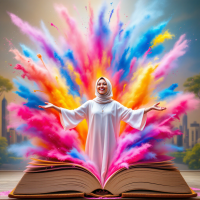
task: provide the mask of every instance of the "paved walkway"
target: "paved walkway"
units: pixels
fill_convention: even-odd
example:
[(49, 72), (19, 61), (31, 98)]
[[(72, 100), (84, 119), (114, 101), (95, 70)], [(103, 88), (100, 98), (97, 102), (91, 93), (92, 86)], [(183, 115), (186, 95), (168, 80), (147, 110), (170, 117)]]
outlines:
[[(12, 190), (17, 184), (23, 175), (23, 172), (21, 171), (0, 171), (0, 192)], [(199, 190), (196, 190), (197, 193), (199, 193), (199, 197), (195, 198), (190, 198), (193, 199), (200, 199), (200, 177), (200, 171), (181, 171), (181, 173), (184, 178), (190, 187), (193, 188), (199, 189)], [(6, 196), (0, 196), (0, 199), (4, 199), (5, 200), (10, 199)], [(142, 198), (134, 198), (134, 200), (138, 199), (143, 200)], [(160, 199), (155, 199), (158, 200)]]

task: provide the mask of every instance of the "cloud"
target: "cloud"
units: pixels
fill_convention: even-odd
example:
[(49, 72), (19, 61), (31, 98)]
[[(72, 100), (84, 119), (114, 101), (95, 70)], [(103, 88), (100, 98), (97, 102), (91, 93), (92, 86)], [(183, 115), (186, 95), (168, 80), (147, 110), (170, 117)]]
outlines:
[(165, 1), (161, 1), (163, 2), (157, 0), (153, 1), (146, 1), (142, 0), (138, 1), (137, 0), (136, 7), (131, 18), (132, 25), (137, 25), (142, 23), (147, 20), (148, 21), (150, 19), (156, 19), (164, 14), (161, 8), (164, 5)]

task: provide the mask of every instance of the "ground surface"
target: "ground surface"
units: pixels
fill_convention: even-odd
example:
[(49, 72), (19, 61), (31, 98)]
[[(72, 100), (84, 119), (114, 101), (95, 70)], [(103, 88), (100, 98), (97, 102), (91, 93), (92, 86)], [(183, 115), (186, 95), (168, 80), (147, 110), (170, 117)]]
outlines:
[[(23, 175), (23, 172), (21, 171), (0, 171), (0, 193), (6, 191), (12, 190), (17, 184)], [(200, 199), (200, 174), (200, 170), (198, 171), (181, 171), (182, 176), (183, 176), (187, 183), (191, 188), (194, 188), (199, 189), (199, 190), (195, 190), (198, 194), (199, 192), (199, 197), (195, 198), (190, 198), (193, 199)], [(0, 196), (0, 199), (10, 199), (6, 196)], [(134, 200), (137, 199), (144, 200), (141, 198), (134, 198)], [(131, 199), (133, 199), (132, 197)], [(73, 200), (75, 200), (74, 198)], [(158, 198), (157, 200), (159, 200)]]

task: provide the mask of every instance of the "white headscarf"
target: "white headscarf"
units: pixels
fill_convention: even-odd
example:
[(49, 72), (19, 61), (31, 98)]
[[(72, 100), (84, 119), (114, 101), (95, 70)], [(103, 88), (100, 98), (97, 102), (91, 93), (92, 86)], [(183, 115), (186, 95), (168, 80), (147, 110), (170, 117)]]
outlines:
[[(113, 99), (111, 98), (113, 95), (112, 90), (112, 86), (110, 82), (107, 78), (103, 77), (100, 77), (96, 82), (95, 88), (95, 92), (96, 98), (93, 99), (94, 101), (100, 104), (105, 104), (113, 101)], [(98, 93), (97, 88), (97, 84), (100, 79), (102, 79), (102, 78), (106, 81), (107, 85), (107, 92), (104, 94), (103, 95)]]

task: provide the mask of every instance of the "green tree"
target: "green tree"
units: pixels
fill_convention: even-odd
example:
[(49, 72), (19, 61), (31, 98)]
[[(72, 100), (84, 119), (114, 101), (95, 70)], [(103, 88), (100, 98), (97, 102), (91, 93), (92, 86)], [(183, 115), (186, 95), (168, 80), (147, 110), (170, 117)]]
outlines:
[(8, 145), (7, 140), (5, 137), (0, 137), (0, 165), (6, 162), (7, 162), (8, 157), (7, 148)]
[(199, 74), (197, 75), (196, 75), (192, 77), (190, 77), (185, 81), (184, 86), (185, 88), (186, 86), (186, 91), (194, 92), (200, 99), (200, 74)]
[(13, 89), (13, 85), (10, 81), (10, 80), (1, 76), (0, 77), (0, 97), (4, 91), (7, 92)]
[(170, 156), (175, 157), (174, 162), (179, 163), (183, 163), (183, 159), (186, 154), (186, 152), (174, 152), (170, 154)]
[(189, 169), (200, 169), (200, 143), (196, 144), (192, 149), (192, 150), (187, 152), (183, 160), (184, 162), (184, 163), (188, 164)]

